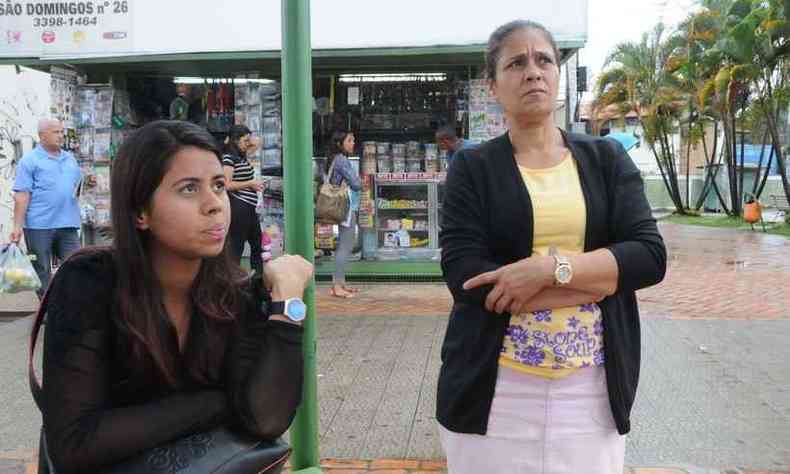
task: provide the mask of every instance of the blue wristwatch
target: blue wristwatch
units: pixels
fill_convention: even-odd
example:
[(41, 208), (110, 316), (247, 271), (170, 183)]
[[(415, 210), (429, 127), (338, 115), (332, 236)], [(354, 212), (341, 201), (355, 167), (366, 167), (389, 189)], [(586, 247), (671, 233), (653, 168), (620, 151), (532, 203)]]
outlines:
[(292, 321), (299, 322), (305, 319), (306, 315), (306, 306), (301, 298), (290, 298), (284, 301), (273, 301), (269, 306), (271, 314), (283, 314)]

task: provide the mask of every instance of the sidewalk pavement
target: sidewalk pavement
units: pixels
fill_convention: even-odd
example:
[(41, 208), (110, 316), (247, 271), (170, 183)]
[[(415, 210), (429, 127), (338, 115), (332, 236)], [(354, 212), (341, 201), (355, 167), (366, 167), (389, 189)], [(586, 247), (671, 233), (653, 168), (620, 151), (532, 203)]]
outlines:
[[(642, 376), (632, 417), (633, 429), (627, 440), (626, 462), (628, 474), (725, 474), (790, 473), (790, 373), (786, 366), (790, 356), (790, 285), (790, 240), (763, 234), (665, 224), (661, 227), (670, 247), (670, 272), (664, 284), (640, 293), (643, 328)], [(436, 380), (450, 297), (442, 285), (366, 285), (352, 301), (328, 297), (326, 287), (318, 287), (318, 359), (320, 448), (324, 471), (333, 474), (441, 472), (445, 468), (434, 419)], [(0, 401), (0, 474), (32, 469), (40, 418), (29, 396), (25, 371), (25, 347), (30, 318), (0, 324), (0, 378), (3, 384)]]

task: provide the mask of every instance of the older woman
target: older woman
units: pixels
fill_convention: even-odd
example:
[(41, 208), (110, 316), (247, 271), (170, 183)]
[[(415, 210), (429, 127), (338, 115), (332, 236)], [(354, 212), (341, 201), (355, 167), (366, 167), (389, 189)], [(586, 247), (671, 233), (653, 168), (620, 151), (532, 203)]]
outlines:
[(450, 473), (615, 473), (623, 470), (625, 439), (639, 374), (640, 330), (635, 291), (663, 280), (667, 254), (644, 193), (641, 175), (621, 146), (607, 139), (566, 133), (554, 126), (553, 112), (558, 91), (560, 55), (552, 35), (540, 24), (516, 20), (497, 29), (489, 39), (486, 65), (491, 92), (502, 106), (510, 127), (509, 132), (472, 150), (459, 151), (448, 174), (441, 229), (442, 267), (454, 303), (442, 351), (442, 365), (438, 383), (437, 415)]

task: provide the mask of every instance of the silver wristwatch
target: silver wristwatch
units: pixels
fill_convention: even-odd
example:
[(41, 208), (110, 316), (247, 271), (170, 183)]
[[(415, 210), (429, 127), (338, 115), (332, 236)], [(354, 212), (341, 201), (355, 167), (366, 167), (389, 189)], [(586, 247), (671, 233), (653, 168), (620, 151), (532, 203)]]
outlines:
[(561, 255), (559, 255), (555, 247), (549, 247), (549, 255), (553, 257), (555, 261), (554, 278), (554, 286), (566, 286), (571, 282), (573, 275), (573, 269), (568, 257)]

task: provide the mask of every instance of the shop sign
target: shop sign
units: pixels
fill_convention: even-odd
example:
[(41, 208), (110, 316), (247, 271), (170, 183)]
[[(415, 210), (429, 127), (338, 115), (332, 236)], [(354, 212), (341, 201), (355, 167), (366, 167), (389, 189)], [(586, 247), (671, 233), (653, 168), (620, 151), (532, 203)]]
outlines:
[(65, 1), (49, 0), (27, 1), (0, 0), (0, 32), (6, 39), (0, 46), (0, 56), (7, 52), (14, 55), (24, 53), (40, 56), (55, 54), (114, 53), (132, 51), (131, 33), (132, 29), (132, 11), (133, 0), (99, 0)]
[(441, 172), (421, 172), (419, 173), (378, 173), (376, 176), (377, 181), (382, 182), (444, 182), (447, 173)]

